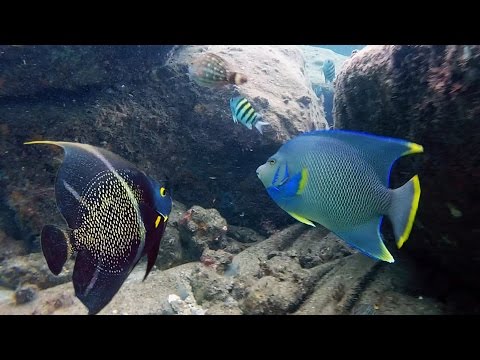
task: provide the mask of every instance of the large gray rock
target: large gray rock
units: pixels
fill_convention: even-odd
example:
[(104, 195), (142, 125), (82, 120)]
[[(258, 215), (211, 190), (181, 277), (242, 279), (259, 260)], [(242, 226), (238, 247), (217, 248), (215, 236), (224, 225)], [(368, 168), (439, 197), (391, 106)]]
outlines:
[(174, 200), (165, 232), (160, 245), (159, 252), (156, 262), (156, 266), (160, 269), (166, 269), (183, 263), (189, 261), (184, 256), (180, 238), (180, 234), (178, 228), (178, 222), (184, 214), (186, 210), (184, 205)]
[(26, 283), (36, 285), (42, 289), (47, 288), (70, 281), (72, 274), (74, 262), (69, 260), (60, 274), (56, 276), (51, 273), (43, 256), (41, 253), (32, 253), (24, 256), (16, 256), (3, 260), (0, 264), (0, 285), (9, 288), (14, 289), (21, 285)]
[(184, 216), (179, 222), (180, 237), (185, 257), (191, 260), (199, 260), (205, 249), (210, 249), (215, 250), (225, 248), (227, 243), (227, 223), (216, 209), (205, 209), (199, 206), (194, 206), (186, 212)]
[[(465, 292), (443, 302), (438, 301), (427, 283), (435, 281), (435, 275), (397, 255), (395, 264), (377, 262), (359, 253), (352, 253), (339, 239), (322, 229), (312, 229), (300, 223), (277, 233), (266, 240), (250, 247), (231, 259), (225, 252), (207, 250), (204, 254), (216, 259), (222, 266), (213, 266), (210, 261), (185, 264), (162, 271), (153, 270), (147, 279), (142, 283), (145, 263), (137, 266), (112, 300), (99, 314), (404, 314), (472, 313), (477, 305)], [(0, 304), (0, 314), (86, 314), (87, 310), (74, 295), (72, 283), (67, 283), (40, 291), (26, 304), (14, 304), (12, 292), (6, 292)], [(310, 249), (324, 255), (302, 266), (302, 254), (308, 253)], [(470, 307), (458, 307), (461, 301)]]
[(0, 261), (16, 256), (24, 255), (27, 253), (27, 249), (26, 245), (23, 241), (16, 240), (10, 237), (1, 229), (0, 230)]
[(396, 188), (418, 171), (422, 192), (418, 212), (411, 236), (403, 248), (422, 263), (428, 263), (438, 271), (445, 270), (451, 290), (466, 285), (479, 290), (480, 282), (477, 275), (480, 270), (480, 245), (478, 241), (480, 210), (478, 203), (480, 184), (479, 166), (480, 162), (480, 123), (478, 119), (480, 108), (480, 45), (390, 46), (367, 46), (346, 62), (336, 81), (335, 111), (337, 126), (351, 130), (367, 131), (376, 134), (407, 139), (423, 145), (425, 150), (424, 154), (400, 160), (393, 170), (392, 185)]
[(111, 85), (120, 82), (127, 82), (135, 80), (136, 74), (130, 69), (159, 63), (173, 46), (101, 46), (97, 45), (87, 46), (57, 46), (45, 45), (23, 46), (1, 45), (0, 50), (0, 67), (2, 71), (0, 78), (0, 97), (14, 97), (30, 95), (36, 95), (42, 92), (51, 92), (55, 90), (70, 91), (85, 91), (89, 87)]
[[(274, 140), (286, 140), (304, 131), (325, 128), (326, 123), (321, 105), (312, 101), (315, 97), (306, 73), (305, 59), (301, 48), (297, 46), (279, 46), (251, 45), (247, 46), (225, 45), (215, 45), (211, 46), (194, 46), (182, 47), (174, 56), (174, 61), (178, 64), (187, 65), (200, 54), (206, 52), (212, 52), (222, 57), (231, 65), (234, 70), (245, 74), (248, 78), (247, 82), (237, 87), (235, 93), (247, 97), (257, 111), (264, 113), (264, 120), (270, 123), (270, 129), (265, 129), (265, 137)], [(202, 88), (199, 91), (210, 98), (201, 97), (206, 108), (223, 103), (227, 105), (217, 110), (225, 115), (224, 121), (228, 120), (232, 121), (231, 112), (228, 103), (234, 92), (223, 89), (219, 91)], [(243, 125), (237, 124), (244, 131), (250, 132)], [(255, 128), (251, 132), (256, 132)]]

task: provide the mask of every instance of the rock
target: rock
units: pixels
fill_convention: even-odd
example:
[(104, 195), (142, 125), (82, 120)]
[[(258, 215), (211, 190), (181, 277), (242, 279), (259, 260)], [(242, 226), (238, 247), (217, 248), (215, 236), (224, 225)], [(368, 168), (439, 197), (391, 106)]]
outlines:
[(367, 131), (379, 135), (403, 138), (423, 145), (426, 153), (409, 158), (401, 159), (392, 171), (392, 187), (399, 187), (415, 173), (419, 174), (422, 192), (418, 212), (410, 238), (402, 249), (417, 259), (418, 263), (428, 263), (453, 281), (451, 287), (469, 286), (478, 293), (480, 285), (477, 274), (480, 270), (480, 245), (478, 241), (480, 209), (475, 196), (480, 188), (480, 174), (479, 170), (480, 152), (478, 137), (480, 126), (478, 119), (480, 112), (480, 45), (438, 45), (422, 46), (390, 45), (386, 46), (368, 46), (346, 61), (336, 81), (335, 113), (337, 126), (350, 130)]
[(1, 45), (0, 50), (0, 66), (3, 70), (0, 79), (0, 97), (16, 97), (30, 95), (35, 95), (42, 92), (57, 90), (72, 91), (84, 91), (89, 87), (110, 85), (135, 80), (135, 74), (126, 70), (133, 67), (137, 68), (161, 62), (173, 46), (104, 46), (44, 46), (15, 46)]
[[(44, 224), (64, 225), (64, 221), (56, 207), (54, 192), (55, 176), (63, 157), (62, 152), (51, 147), (23, 146), (24, 141), (37, 139), (56, 139), (86, 143), (106, 148), (130, 161), (153, 178), (163, 179), (168, 175), (176, 198), (187, 206), (199, 205), (205, 208), (216, 208), (231, 224), (253, 228), (266, 236), (295, 220), (272, 204), (254, 170), (277, 150), (285, 140), (303, 131), (324, 127), (325, 121), (320, 103), (312, 100), (316, 97), (305, 74), (303, 54), (296, 46), (215, 46), (208, 49), (219, 53), (252, 78), (242, 87), (231, 86), (219, 91), (202, 88), (190, 82), (186, 65), (189, 59), (207, 47), (177, 46), (170, 56), (163, 56), (167, 48), (152, 46), (113, 47), (27, 46), (19, 48), (4, 46), (0, 63), (8, 76), (0, 100), (2, 111), (0, 122), (0, 198), (5, 198), (5, 205), (9, 210), (8, 223), (18, 223), (18, 229), (5, 230), (11, 237), (24, 240), (31, 251), (40, 251), (39, 238)], [(264, 135), (232, 122), (227, 99), (239, 93), (246, 96), (271, 123)], [(176, 264), (175, 255), (167, 263)], [(268, 74), (262, 73), (261, 68), (269, 69)], [(25, 53), (26, 67), (21, 60)], [(285, 98), (291, 99), (288, 104), (283, 103)], [(10, 84), (18, 78), (17, 86)], [(58, 70), (58, 59), (63, 59)]]
[(276, 256), (262, 264), (264, 274), (261, 278), (249, 285), (246, 289), (245, 297), (238, 299), (241, 308), (245, 314), (285, 314), (293, 311), (296, 306), (300, 303), (304, 296), (307, 288), (304, 283), (308, 280), (309, 276), (308, 271), (302, 270), (297, 260), (284, 256)]
[(11, 302), (13, 300), (15, 292), (10, 289), (5, 288), (0, 286), (0, 304), (7, 303), (7, 304)]
[(175, 228), (167, 224), (167, 228), (161, 242), (159, 251), (158, 256), (156, 262), (156, 266), (160, 269), (166, 269), (185, 262), (186, 261), (183, 257), (183, 252), (181, 244), (179, 231)]
[(211, 250), (207, 248), (203, 252), (200, 258), (200, 262), (206, 266), (210, 267), (218, 272), (223, 273), (231, 263), (233, 258), (232, 254), (222, 250)]
[(1, 228), (0, 230), (0, 249), (2, 249), (0, 253), (0, 262), (6, 259), (11, 258), (17, 256), (25, 255), (27, 252), (26, 245), (24, 242), (10, 238)]
[(249, 228), (231, 225), (229, 225), (228, 228), (227, 235), (232, 238), (242, 243), (256, 243), (264, 240), (265, 238), (253, 230)]
[(197, 267), (190, 277), (190, 282), (193, 294), (197, 302), (203, 306), (204, 304), (208, 306), (209, 303), (224, 302), (228, 299), (231, 301), (230, 291), (232, 290), (233, 282), (232, 278), (227, 278), (220, 275), (213, 269), (206, 266), (200, 266), (202, 267)]
[[(458, 313), (459, 309), (454, 307), (460, 303), (469, 305), (461, 310), (465, 313), (479, 312), (478, 306), (467, 293), (439, 301), (439, 294), (427, 284), (435, 281), (435, 272), (428, 271), (428, 267), (419, 267), (401, 252), (395, 255), (395, 264), (377, 262), (359, 253), (351, 254), (341, 247), (334, 246), (335, 242), (342, 244), (335, 236), (320, 227), (314, 229), (298, 223), (237, 254), (224, 273), (198, 262), (180, 265), (163, 271), (153, 270), (147, 279), (143, 281), (145, 263), (136, 267), (109, 304), (99, 314), (315, 314), (429, 314)], [(86, 314), (87, 310), (74, 295), (72, 283), (67, 283), (39, 291), (32, 301), (19, 305), (9, 301), (0, 301), (0, 314)], [(322, 256), (303, 267), (300, 259), (309, 250), (318, 251)], [(226, 252), (206, 250), (210, 256), (230, 261)]]
[(17, 288), (15, 292), (15, 300), (17, 305), (24, 304), (31, 301), (35, 299), (37, 295), (39, 289), (36, 285), (26, 284), (24, 284)]
[(170, 294), (168, 297), (168, 301), (172, 308), (175, 313), (179, 315), (205, 315), (205, 310), (198, 306), (193, 298), (190, 296), (183, 300), (176, 294)]
[(24, 256), (17, 256), (3, 260), (0, 264), (0, 285), (8, 288), (15, 289), (26, 283), (35, 285), (42, 289), (50, 287), (70, 281), (74, 263), (72, 261), (68, 261), (60, 274), (56, 276), (51, 273), (42, 254), (40, 253), (34, 253)]
[(185, 257), (192, 260), (199, 260), (202, 254), (205, 249), (210, 249), (214, 250), (224, 248), (226, 244), (226, 240), (227, 224), (224, 218), (222, 218), (216, 209), (205, 209), (199, 206), (194, 206), (186, 212), (184, 216), (179, 222), (180, 237), (184, 251)]

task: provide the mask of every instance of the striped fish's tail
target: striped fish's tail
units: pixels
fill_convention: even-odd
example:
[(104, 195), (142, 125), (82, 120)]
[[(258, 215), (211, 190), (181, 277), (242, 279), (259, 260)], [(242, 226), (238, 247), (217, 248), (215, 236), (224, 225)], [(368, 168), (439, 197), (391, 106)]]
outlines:
[(421, 190), (418, 175), (415, 175), (412, 179), (402, 186), (396, 189), (392, 190), (392, 200), (388, 215), (392, 224), (395, 238), (397, 243), (397, 247), (401, 248), (404, 243), (409, 237), (413, 224), (418, 207)]
[(232, 84), (239, 85), (246, 83), (248, 79), (247, 78), (245, 75), (237, 72), (230, 72), (228, 75), (228, 82)]
[(58, 275), (62, 270), (65, 263), (72, 254), (72, 246), (69, 234), (54, 225), (45, 225), (42, 230), (41, 237), (41, 247), (49, 268), (54, 275)]
[(257, 114), (257, 119), (258, 119), (254, 125), (257, 130), (263, 135), (262, 126), (269, 125), (270, 125), (269, 123), (262, 121), (261, 120), (261, 115), (259, 114)]

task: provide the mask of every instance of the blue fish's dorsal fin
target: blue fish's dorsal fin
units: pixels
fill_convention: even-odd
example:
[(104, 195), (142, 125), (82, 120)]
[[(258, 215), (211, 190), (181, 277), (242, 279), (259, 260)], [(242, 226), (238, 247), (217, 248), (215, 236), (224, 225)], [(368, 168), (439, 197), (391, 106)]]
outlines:
[(380, 232), (380, 228), (383, 216), (379, 216), (366, 223), (354, 227), (350, 230), (337, 231), (331, 230), (349, 244), (366, 255), (376, 259), (388, 262), (393, 263), (394, 259), (383, 243), (383, 239)]
[(385, 186), (388, 187), (390, 174), (393, 163), (399, 158), (406, 155), (423, 152), (423, 146), (400, 139), (386, 137), (360, 132), (341, 130), (332, 130), (328, 131), (322, 130), (302, 134), (298, 137), (311, 136), (322, 137), (336, 139), (345, 143), (356, 149), (365, 155), (365, 158), (374, 169)]

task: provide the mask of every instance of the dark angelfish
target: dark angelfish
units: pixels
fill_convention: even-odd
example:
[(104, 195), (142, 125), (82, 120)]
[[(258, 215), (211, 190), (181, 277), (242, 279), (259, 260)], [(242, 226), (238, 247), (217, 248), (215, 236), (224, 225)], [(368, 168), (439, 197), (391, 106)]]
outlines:
[(50, 270), (56, 275), (60, 273), (66, 261), (73, 253), (77, 253), (73, 274), (73, 282), (76, 295), (88, 309), (90, 314), (96, 314), (109, 303), (142, 256), (147, 255), (147, 267), (144, 281), (154, 265), (172, 206), (172, 200), (165, 186), (147, 176), (130, 163), (112, 152), (86, 144), (49, 141), (32, 141), (24, 144), (49, 144), (62, 147), (65, 153), (64, 160), (58, 172), (55, 183), (55, 193), (58, 208), (68, 224), (68, 228), (64, 230), (52, 225), (47, 225), (42, 229), (41, 240), (42, 250)]

